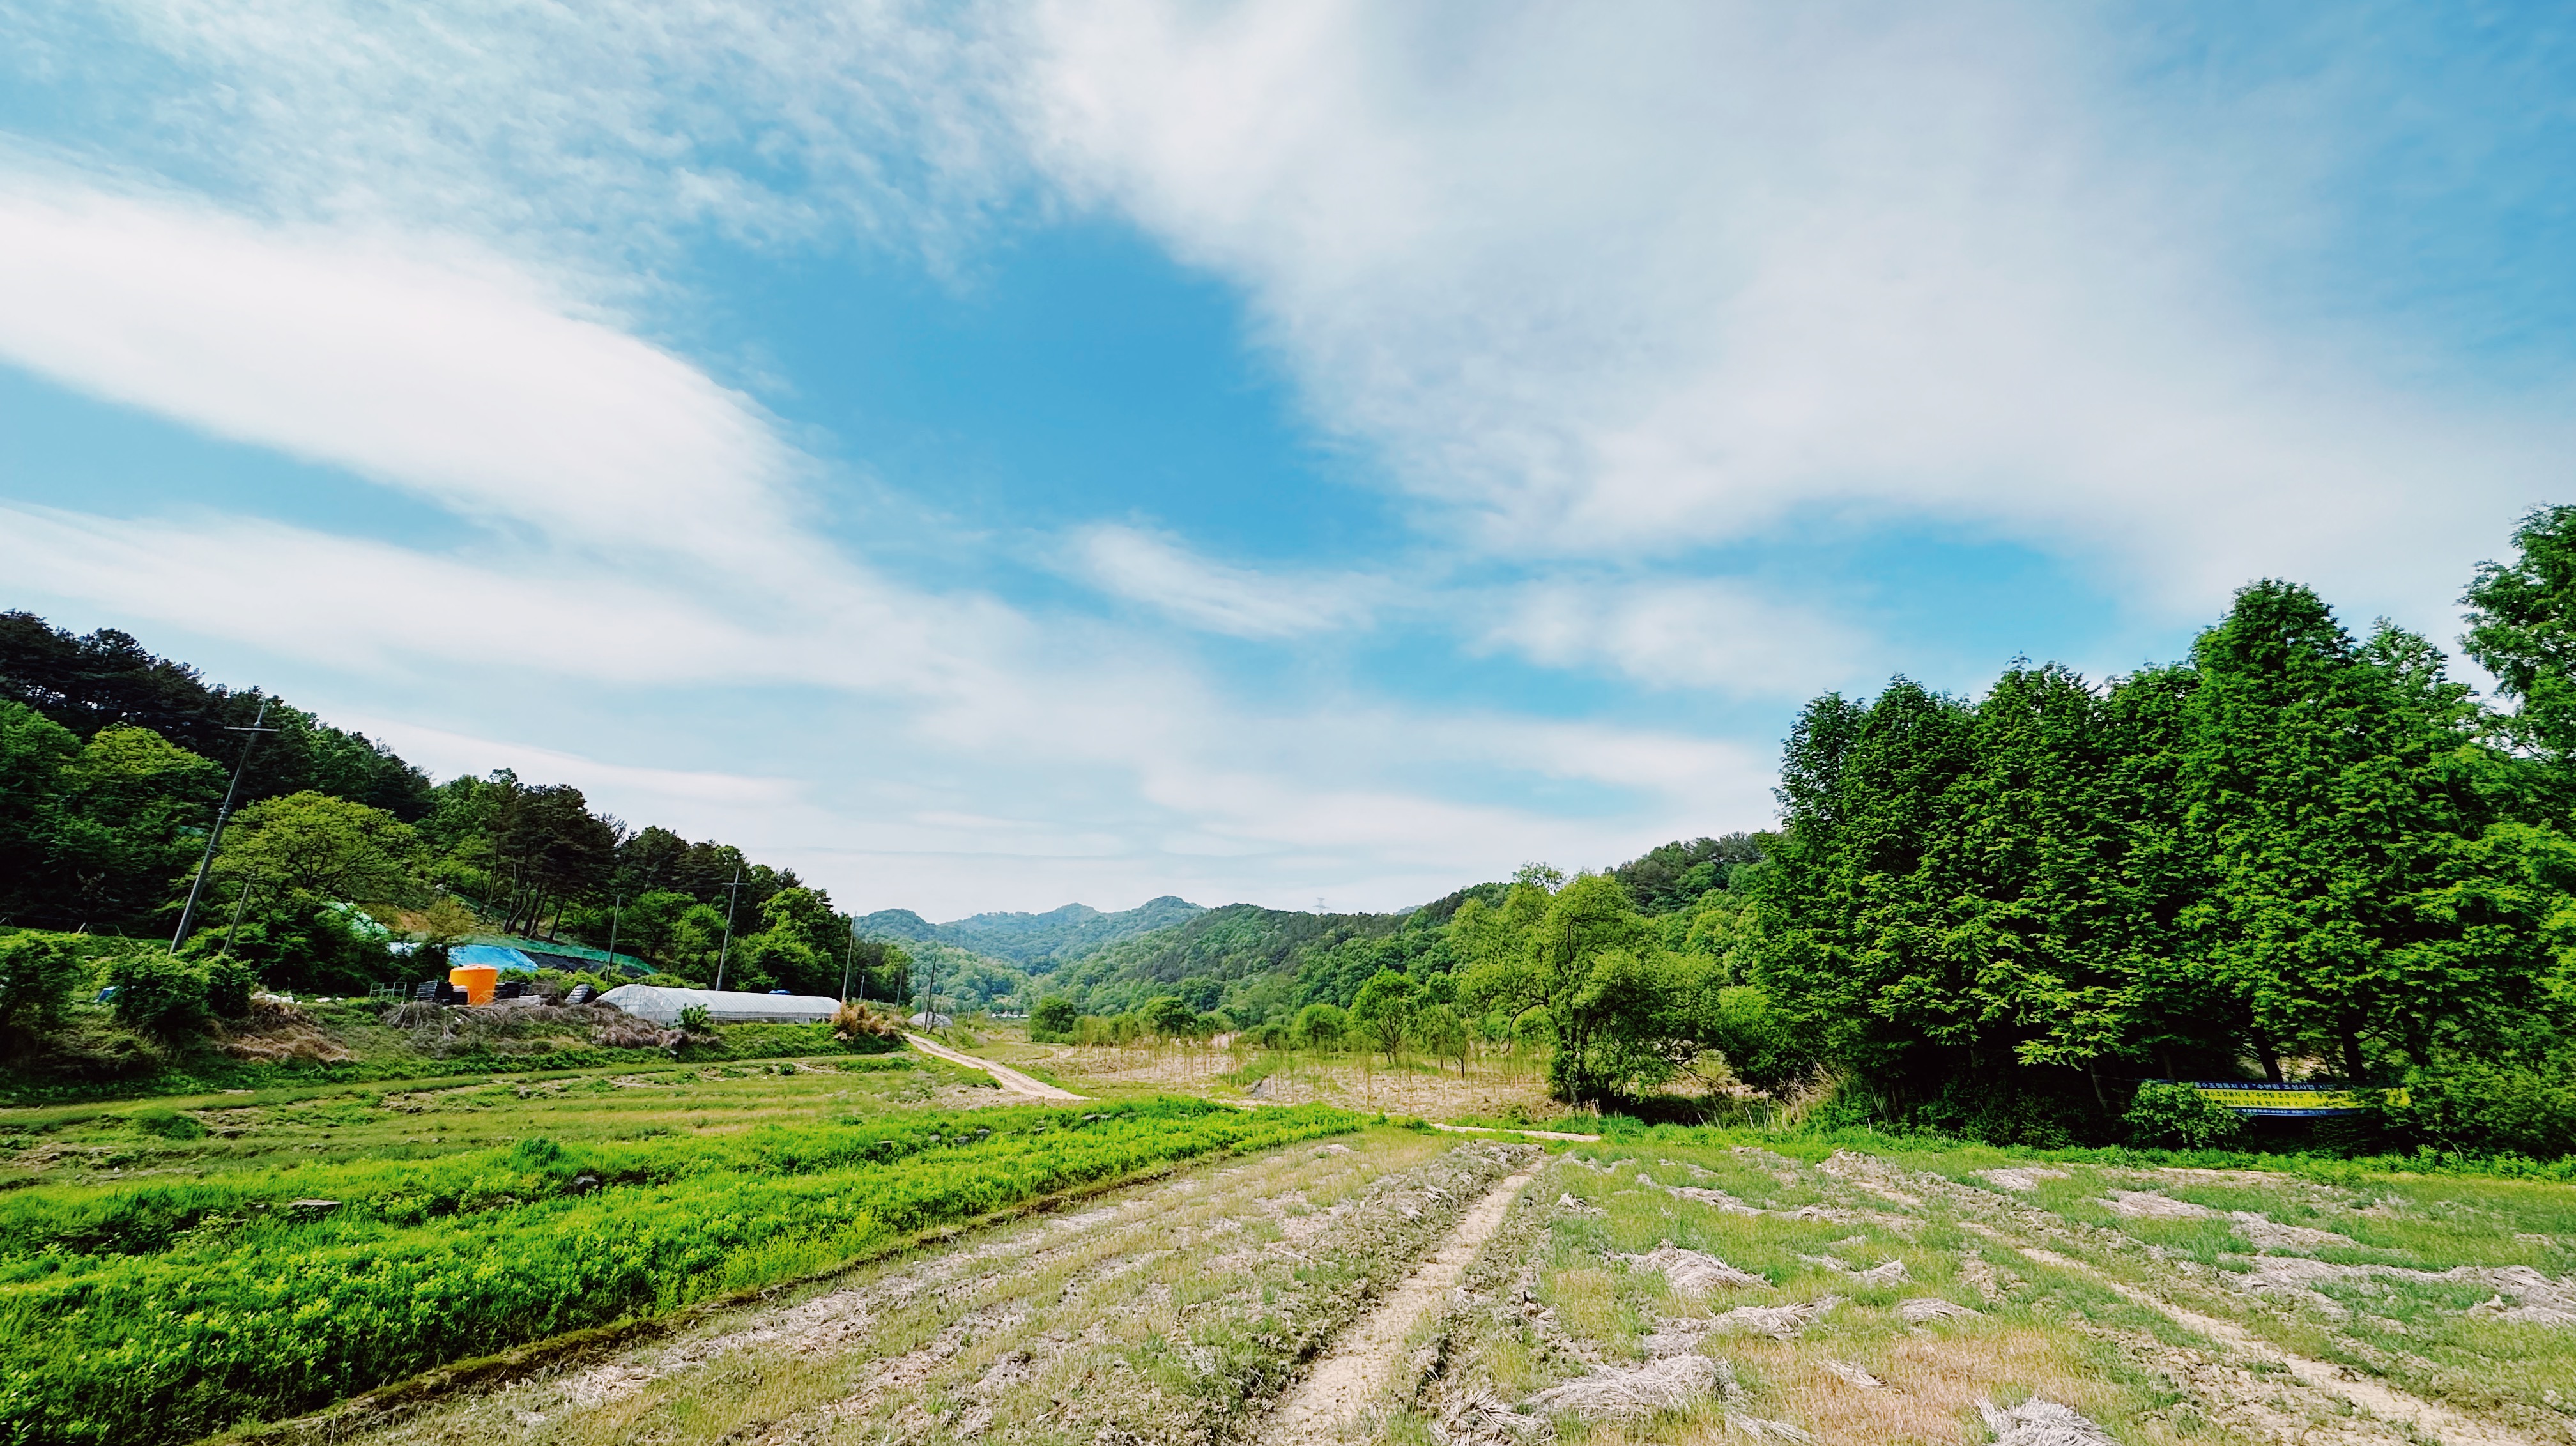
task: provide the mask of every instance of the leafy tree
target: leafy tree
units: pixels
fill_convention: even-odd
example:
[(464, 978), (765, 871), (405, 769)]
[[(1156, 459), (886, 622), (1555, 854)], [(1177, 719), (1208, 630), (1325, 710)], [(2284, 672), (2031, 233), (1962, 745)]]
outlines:
[(0, 907), (13, 915), (46, 908), (55, 895), (53, 866), (62, 824), (62, 773), (80, 755), (80, 738), (25, 704), (0, 701)]
[(64, 1022), (74, 993), (87, 973), (78, 953), (60, 937), (37, 933), (21, 933), (0, 938), (0, 1046), (17, 1053)]
[(1337, 1006), (1319, 1003), (1307, 1006), (1297, 1014), (1293, 1032), (1294, 1040), (1299, 1046), (1320, 1052), (1327, 1052), (1337, 1049), (1349, 1031), (1350, 1025), (1347, 1013)]
[(1079, 1021), (1080, 1011), (1073, 1001), (1061, 996), (1051, 996), (1041, 1000), (1031, 1012), (1028, 1032), (1032, 1042), (1063, 1042), (1071, 1037)]
[(417, 887), (418, 838), (413, 830), (385, 811), (318, 793), (306, 792), (263, 801), (241, 811), (226, 835), (216, 863), (223, 874), (237, 880), (255, 877), (283, 890), (325, 900), (400, 901), (413, 893)]
[(1350, 1021), (1393, 1062), (1406, 1041), (1418, 992), (1414, 980), (1395, 971), (1381, 971), (1361, 987), (1350, 1010)]
[(1410, 1036), (1418, 1046), (1435, 1059), (1454, 1060), (1464, 1077), (1472, 1054), (1473, 1036), (1452, 1006), (1442, 1003), (1425, 1004), (1414, 1014), (1408, 1025)]
[(2576, 506), (2554, 505), (2536, 509), (2524, 517), (2512, 538), (2518, 554), (2511, 563), (2482, 562), (2462, 600), (2469, 607), (2466, 654), (2496, 677), (2500, 690), (2518, 706), (2494, 721), (2495, 726), (2521, 746), (2561, 764), (2576, 758)]
[(1149, 1002), (1140, 1013), (1145, 1027), (1153, 1033), (1164, 1038), (1189, 1037), (1197, 1031), (1198, 1015), (1186, 1002), (1170, 995)]

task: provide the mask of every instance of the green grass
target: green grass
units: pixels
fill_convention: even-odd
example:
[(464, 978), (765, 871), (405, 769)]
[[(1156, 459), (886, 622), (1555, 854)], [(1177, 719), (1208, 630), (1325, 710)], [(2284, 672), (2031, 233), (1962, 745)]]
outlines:
[[(832, 1268), (906, 1234), (1210, 1152), (1254, 1148), (1356, 1128), (1357, 1117), (1319, 1108), (1244, 1113), (1193, 1100), (1088, 1109), (1018, 1108), (774, 1126), (731, 1135), (574, 1142), (524, 1140), (507, 1150), (458, 1151), (424, 1165), (349, 1157), (281, 1170), (121, 1187), (33, 1187), (10, 1198), (0, 1250), (0, 1435), (12, 1443), (176, 1441), (310, 1406), (445, 1362)], [(310, 1189), (344, 1203), (319, 1216), (285, 1207)], [(602, 1185), (576, 1194), (572, 1182), (587, 1173)]]
[[(403, 1032), (380, 1023), (378, 1005), (335, 1002), (302, 1006), (328, 1036), (356, 1057), (336, 1064), (301, 1059), (274, 1063), (237, 1060), (207, 1044), (192, 1042), (170, 1054), (156, 1070), (123, 1079), (40, 1078), (22, 1072), (0, 1077), (0, 1107), (122, 1100), (333, 1084), (375, 1083), (472, 1071), (523, 1073), (671, 1063), (672, 1056), (659, 1049), (608, 1049), (560, 1032), (515, 1038), (503, 1024), (492, 1036), (473, 1038), (445, 1053), (422, 1052)], [(712, 1040), (692, 1040), (679, 1057), (693, 1063), (759, 1060), (823, 1054), (850, 1054), (825, 1024), (725, 1025)]]
[[(907, 1052), (877, 1056), (825, 1055), (795, 1059), (677, 1064), (656, 1053), (648, 1064), (526, 1074), (455, 1074), (366, 1085), (300, 1084), (245, 1092), (0, 1110), (0, 1187), (314, 1166), (340, 1159), (419, 1160), (541, 1136), (571, 1143), (675, 1130), (699, 1134), (923, 1105), (943, 1086), (988, 1089), (991, 1077)], [(173, 1115), (203, 1130), (152, 1128), (146, 1122)]]

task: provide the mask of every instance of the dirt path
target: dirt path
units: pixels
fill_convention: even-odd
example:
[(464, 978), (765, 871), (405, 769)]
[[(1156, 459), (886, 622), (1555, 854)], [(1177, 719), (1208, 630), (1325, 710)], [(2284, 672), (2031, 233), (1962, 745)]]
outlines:
[(1014, 1069), (958, 1051), (916, 1034), (906, 1033), (905, 1038), (911, 1046), (926, 1054), (957, 1064), (989, 1073), (1007, 1090), (1036, 1098), (1061, 1101), (1079, 1101), (1087, 1098), (1056, 1086), (1045, 1083)]
[(1458, 1284), (1479, 1248), (1499, 1229), (1517, 1197), (1538, 1172), (1535, 1165), (1498, 1181), (1464, 1216), (1441, 1247), (1374, 1310), (1353, 1327), (1282, 1402), (1270, 1420), (1262, 1439), (1283, 1446), (1330, 1440), (1384, 1387), (1413, 1329), (1443, 1303)]

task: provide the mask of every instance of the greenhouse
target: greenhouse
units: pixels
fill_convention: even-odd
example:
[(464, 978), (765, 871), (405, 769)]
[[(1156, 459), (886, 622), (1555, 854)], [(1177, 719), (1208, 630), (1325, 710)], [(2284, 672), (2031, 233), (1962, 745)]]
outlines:
[(677, 1026), (685, 1009), (703, 1006), (711, 1023), (803, 1023), (827, 1020), (841, 1007), (839, 1001), (828, 997), (731, 992), (626, 984), (602, 994), (599, 1001), (664, 1026)]

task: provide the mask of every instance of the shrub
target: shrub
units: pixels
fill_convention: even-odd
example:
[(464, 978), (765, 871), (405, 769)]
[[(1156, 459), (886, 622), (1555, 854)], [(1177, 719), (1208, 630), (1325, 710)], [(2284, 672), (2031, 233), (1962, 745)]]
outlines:
[(1071, 1000), (1058, 996), (1052, 996), (1040, 1001), (1032, 1012), (1028, 1028), (1029, 1038), (1034, 1042), (1066, 1042), (1074, 1035), (1080, 1019), (1080, 1010)]
[(894, 1049), (903, 1042), (904, 1032), (902, 1021), (892, 1014), (880, 1011), (867, 1004), (844, 1001), (830, 1022), (834, 1038), (856, 1051), (871, 1053)]
[(1293, 1030), (1294, 1042), (1300, 1047), (1318, 1050), (1330, 1050), (1338, 1047), (1348, 1032), (1348, 1015), (1335, 1005), (1319, 1003), (1310, 1005), (1298, 1013)]
[(166, 1139), (191, 1140), (205, 1137), (209, 1132), (205, 1125), (193, 1117), (167, 1108), (154, 1108), (141, 1111), (131, 1117), (135, 1127), (142, 1132)]
[(2124, 1118), (2130, 1128), (2131, 1142), (2140, 1146), (2197, 1149), (2223, 1145), (2235, 1141), (2243, 1132), (2243, 1120), (2233, 1111), (2214, 1102), (2185, 1084), (2150, 1082), (2141, 1086)]
[(2442, 1058), (2432, 1067), (2408, 1071), (2404, 1104), (2375, 1106), (2376, 1123), (2402, 1141), (2434, 1144), (2450, 1150), (2479, 1154), (2510, 1153), (2546, 1160), (2576, 1155), (2576, 1053), (2560, 1052), (2537, 1058)]
[(691, 1035), (707, 1035), (713, 1032), (711, 1012), (706, 1006), (693, 1004), (684, 1007), (680, 1014), (678, 1024), (683, 1033)]
[(251, 996), (259, 981), (258, 971), (252, 965), (228, 956), (219, 956), (206, 964), (206, 1006), (216, 1017), (227, 1020), (243, 1020), (251, 1014)]
[(117, 1019), (135, 1029), (167, 1039), (201, 1025), (207, 1016), (208, 978), (201, 964), (147, 949), (117, 955), (108, 966), (108, 981), (116, 990), (113, 1001)]
[(84, 972), (81, 960), (71, 946), (56, 937), (23, 932), (0, 941), (0, 1043), (21, 1044), (61, 1025)]
[(1153, 1033), (1164, 1038), (1176, 1038), (1191, 1035), (1197, 1030), (1198, 1013), (1179, 997), (1167, 996), (1149, 1002), (1141, 1012), (1145, 1026)]

